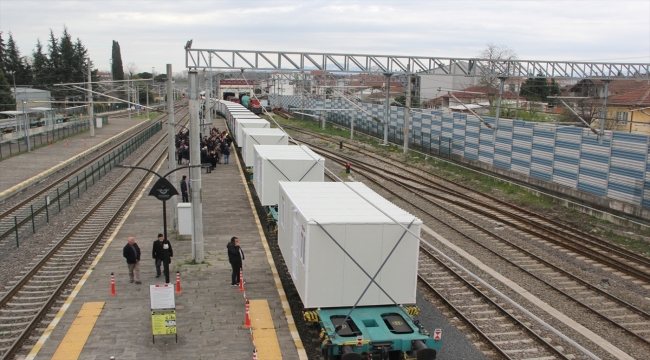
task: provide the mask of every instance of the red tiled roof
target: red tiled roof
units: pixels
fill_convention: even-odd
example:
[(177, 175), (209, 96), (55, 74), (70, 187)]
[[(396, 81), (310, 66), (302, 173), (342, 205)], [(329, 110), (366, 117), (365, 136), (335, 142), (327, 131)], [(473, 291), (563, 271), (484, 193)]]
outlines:
[[(636, 89), (643, 87), (648, 83), (646, 81), (624, 80), (613, 80), (608, 84), (608, 89), (611, 94), (621, 94)], [(587, 86), (591, 84), (599, 86), (603, 86), (603, 81), (599, 79), (585, 79), (572, 86), (569, 90), (571, 92), (579, 91), (583, 86)]]
[(622, 105), (639, 107), (642, 106), (650, 106), (650, 84), (646, 84), (642, 86), (630, 91), (608, 97), (607, 101), (608, 105)]

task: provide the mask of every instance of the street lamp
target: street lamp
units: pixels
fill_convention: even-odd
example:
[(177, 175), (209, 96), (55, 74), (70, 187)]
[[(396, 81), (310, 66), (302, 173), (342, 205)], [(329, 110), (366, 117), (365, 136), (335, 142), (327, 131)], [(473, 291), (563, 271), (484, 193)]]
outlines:
[(26, 140), (27, 150), (29, 153), (31, 150), (30, 145), (29, 134), (30, 124), (29, 120), (26, 115), (25, 109), (25, 105), (27, 102), (27, 100), (22, 99), (23, 116), (25, 124), (25, 136)]

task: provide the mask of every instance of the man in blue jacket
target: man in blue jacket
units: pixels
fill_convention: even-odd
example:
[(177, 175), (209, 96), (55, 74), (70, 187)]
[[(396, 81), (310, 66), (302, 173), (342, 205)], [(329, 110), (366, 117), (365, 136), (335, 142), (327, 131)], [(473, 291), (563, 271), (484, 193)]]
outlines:
[(134, 237), (129, 237), (128, 242), (125, 246), (123, 250), (123, 255), (126, 259), (129, 272), (130, 283), (133, 283), (135, 277), (135, 284), (141, 284), (140, 277), (139, 261), (140, 261), (141, 252), (139, 247), (135, 241)]

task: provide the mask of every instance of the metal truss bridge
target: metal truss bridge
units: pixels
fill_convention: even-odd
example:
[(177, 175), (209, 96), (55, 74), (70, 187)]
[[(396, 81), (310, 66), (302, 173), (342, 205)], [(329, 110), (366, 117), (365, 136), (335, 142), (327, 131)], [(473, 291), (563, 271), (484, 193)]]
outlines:
[(198, 69), (236, 69), (277, 72), (324, 71), (332, 73), (381, 73), (397, 75), (406, 74), (424, 74), (457, 75), (484, 77), (521, 77), (570, 78), (627, 79), (648, 80), (650, 75), (650, 63), (610, 63), (588, 62), (520, 60), (502, 60), (471, 58), (460, 58), (413, 56), (324, 53), (272, 51), (203, 49), (191, 49), (189, 44), (186, 48), (186, 67)]

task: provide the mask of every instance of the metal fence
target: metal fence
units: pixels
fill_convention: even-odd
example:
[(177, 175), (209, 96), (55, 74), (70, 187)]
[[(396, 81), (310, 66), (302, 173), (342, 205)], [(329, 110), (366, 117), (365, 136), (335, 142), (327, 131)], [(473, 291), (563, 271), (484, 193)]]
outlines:
[[(488, 128), (473, 116), (459, 113), (448, 113), (435, 110), (419, 109), (411, 112), (409, 128), (409, 143), (412, 148), (435, 155), (456, 155), (566, 186), (589, 193), (622, 201), (650, 209), (650, 151), (648, 135), (608, 131), (601, 139), (586, 128), (539, 123), (500, 118), (498, 128), (494, 118), (483, 117), (494, 129)], [(371, 118), (384, 119), (384, 105), (358, 103), (366, 111), (361, 111), (348, 101), (337, 99), (332, 100), (270, 95), (270, 102), (274, 105), (299, 108), (304, 103), (306, 108), (327, 109), (327, 120), (349, 128), (354, 120), (354, 130), (382, 138), (385, 127)], [(404, 107), (391, 107), (388, 131), (388, 140), (402, 144), (404, 131)], [(322, 111), (301, 110), (304, 112), (322, 116)]]
[[(75, 134), (85, 131), (89, 129), (89, 120), (87, 118), (66, 123), (62, 126), (58, 126), (53, 129), (45, 130), (41, 130), (41, 128), (36, 128), (30, 129), (29, 139), (31, 148), (42, 146), (61, 139), (66, 138)], [(0, 159), (2, 159), (27, 151), (27, 140), (24, 134), (18, 135), (14, 132), (12, 138), (0, 142)]]
[(0, 221), (0, 259), (9, 254), (11, 249), (19, 247), (23, 241), (33, 234), (41, 227), (47, 224), (58, 214), (98, 181), (120, 163), (141, 145), (159, 131), (162, 127), (162, 122), (157, 122), (138, 135), (89, 166), (72, 175), (68, 181), (35, 200), (26, 208), (10, 218)]

